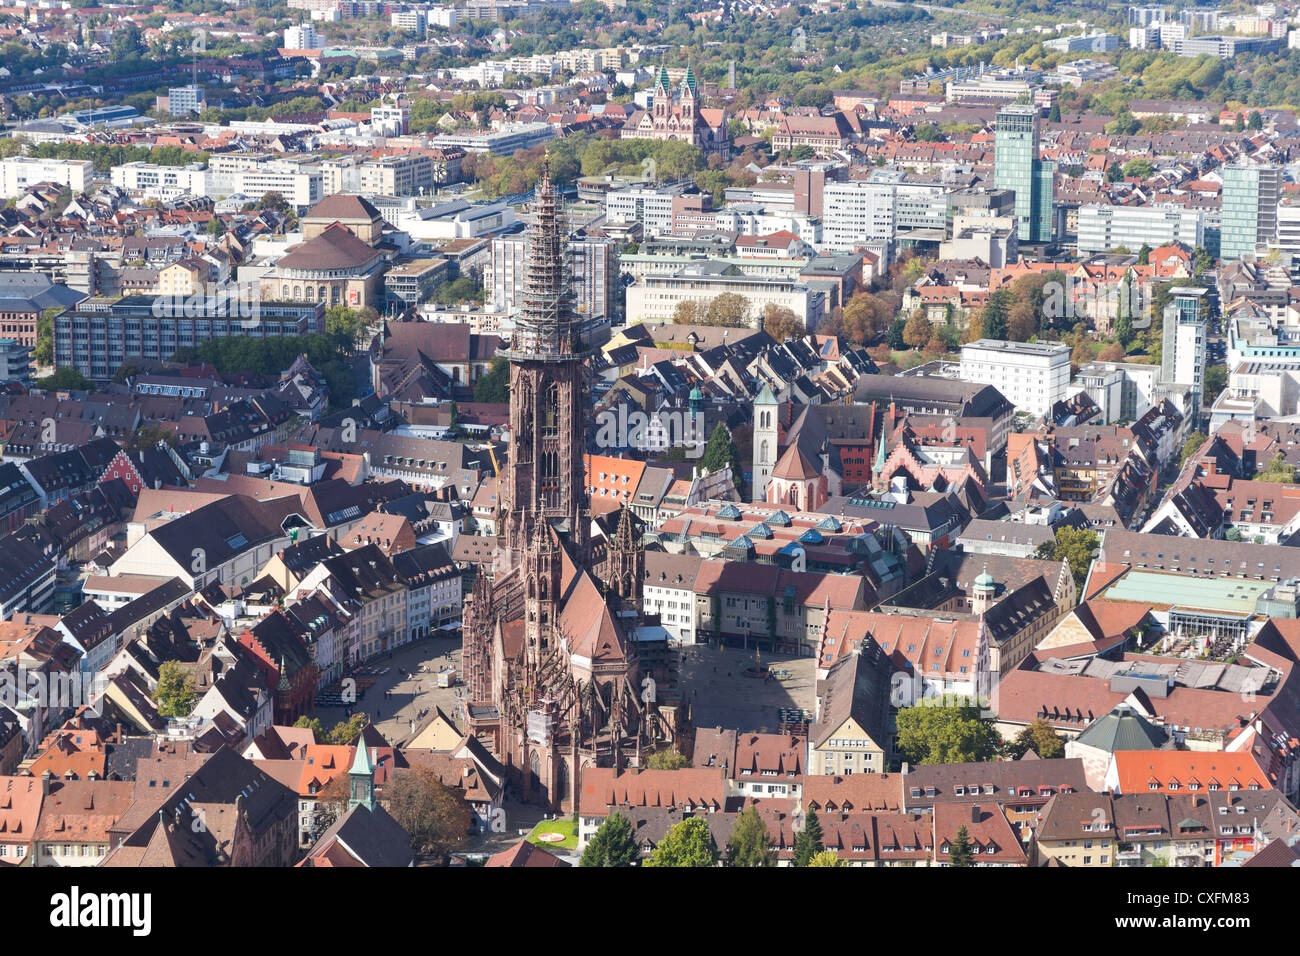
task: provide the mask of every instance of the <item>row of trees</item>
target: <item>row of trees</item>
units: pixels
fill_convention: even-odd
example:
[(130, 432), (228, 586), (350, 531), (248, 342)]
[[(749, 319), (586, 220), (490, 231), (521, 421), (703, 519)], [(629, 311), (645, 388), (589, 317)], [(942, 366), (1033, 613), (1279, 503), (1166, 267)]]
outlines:
[[(740, 813), (724, 851), (720, 851), (706, 821), (701, 817), (691, 817), (671, 827), (643, 865), (650, 867), (714, 867), (721, 862), (730, 867), (771, 867), (777, 865), (778, 857), (765, 823), (756, 808), (751, 806)], [(609, 815), (590, 840), (580, 859), (582, 867), (630, 867), (639, 865), (640, 853), (631, 822), (617, 811)], [(832, 851), (825, 851), (821, 827), (815, 811), (810, 809), (794, 844), (794, 866), (844, 866), (843, 861)]]
[[(739, 814), (724, 851), (720, 851), (704, 817), (693, 816), (671, 827), (642, 865), (649, 867), (716, 867), (720, 862), (729, 867), (775, 867), (779, 856), (757, 807), (750, 806)], [(580, 866), (624, 868), (637, 866), (640, 861), (640, 851), (629, 819), (616, 811), (609, 815), (590, 840), (580, 859)], [(836, 852), (825, 847), (823, 831), (815, 810), (810, 807), (794, 840), (792, 864), (796, 867), (843, 867), (847, 865)], [(950, 866), (965, 867), (974, 865), (967, 828), (961, 825), (950, 847), (948, 862)]]
[(344, 343), (341, 334), (335, 333), (260, 339), (235, 336), (214, 339), (194, 348), (181, 348), (172, 357), (172, 361), (187, 362), (195, 359), (211, 363), (221, 374), (250, 373), (266, 376), (276, 376), (290, 367), (299, 354), (304, 354), (315, 369), (325, 378), (330, 390), (332, 408), (350, 407), (355, 391), (354, 377), (347, 361), (350, 345)]

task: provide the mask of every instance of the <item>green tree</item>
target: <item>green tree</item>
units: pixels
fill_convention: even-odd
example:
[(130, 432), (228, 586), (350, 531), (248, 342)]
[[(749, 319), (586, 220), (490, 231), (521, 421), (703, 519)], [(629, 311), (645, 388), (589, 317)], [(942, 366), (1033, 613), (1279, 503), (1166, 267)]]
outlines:
[(1115, 114), (1115, 119), (1106, 125), (1104, 130), (1107, 135), (1131, 136), (1140, 132), (1141, 124), (1125, 106)]
[(955, 838), (950, 845), (948, 866), (957, 867), (969, 867), (973, 866), (971, 847), (967, 829), (963, 824), (959, 828)]
[(663, 770), (676, 770), (690, 766), (690, 761), (682, 754), (670, 748), (666, 748), (657, 751), (649, 756), (646, 761), (646, 769)]
[(903, 335), (907, 320), (900, 316), (894, 319), (890, 325), (886, 334), (886, 342), (890, 349), (895, 351), (899, 351), (905, 348), (906, 344)]
[(1053, 540), (1044, 542), (1036, 549), (1036, 556), (1042, 560), (1063, 561), (1067, 562), (1077, 585), (1082, 586), (1087, 576), (1098, 541), (1096, 533), (1088, 529), (1060, 526), (1055, 531)]
[(991, 293), (980, 315), (980, 330), (983, 338), (995, 340), (1006, 340), (1008, 333), (1008, 325), (1010, 310), (1014, 300), (1011, 288), (1004, 287)]
[(298, 718), (294, 725), (295, 728), (308, 729), (312, 731), (317, 742), (323, 741), (325, 734), (321, 723), (318, 718), (304, 715)]
[(325, 315), (326, 325), (326, 333), (334, 336), (348, 349), (354, 348), (359, 343), (367, 328), (377, 320), (377, 315), (373, 309), (354, 309), (344, 305), (338, 305), (328, 308)]
[(702, 467), (713, 473), (726, 466), (730, 466), (733, 481), (738, 490), (744, 482), (743, 467), (738, 449), (724, 423), (719, 422), (708, 440), (701, 463)]
[(470, 827), (470, 813), (464, 798), (457, 792), (446, 786), (432, 769), (425, 767), (403, 768), (389, 780), (386, 797), (388, 813), (410, 834), (412, 849), (442, 861), (465, 843)]
[(479, 377), (474, 386), (474, 402), (503, 404), (509, 402), (509, 382), (510, 368), (507, 360), (499, 356), (494, 358), (488, 371)]
[(702, 817), (692, 816), (671, 827), (645, 864), (650, 867), (712, 867), (717, 865), (719, 852), (707, 823)]
[(1126, 273), (1121, 283), (1116, 319), (1113, 325), (1113, 332), (1120, 345), (1126, 348), (1134, 337), (1134, 331), (1132, 311), (1133, 295), (1131, 273)]
[(993, 759), (1000, 749), (1001, 741), (991, 719), (982, 716), (980, 706), (964, 703), (945, 703), (941, 704), (924, 704), (902, 708), (897, 715), (898, 751), (910, 764), (931, 764), (985, 761)]
[(1211, 365), (1205, 369), (1205, 394), (1202, 403), (1207, 406), (1212, 403), (1226, 387), (1228, 379), (1228, 372), (1226, 367), (1222, 365)]
[(197, 701), (197, 694), (192, 675), (177, 661), (167, 661), (161, 665), (154, 699), (158, 714), (163, 717), (187, 717)]
[(1144, 242), (1138, 253), (1137, 263), (1140, 265), (1148, 265), (1152, 248)]
[(1064, 742), (1051, 725), (1043, 718), (1035, 718), (1032, 722), (1019, 732), (1008, 747), (1008, 755), (1018, 759), (1030, 750), (1043, 759), (1052, 759), (1064, 756)]
[(848, 865), (832, 850), (823, 850), (813, 856), (811, 860), (807, 865), (810, 867), (844, 867)]
[(1049, 110), (1049, 113), (1047, 119), (1049, 123), (1061, 123), (1061, 112), (1059, 103), (1054, 102)]
[(294, 208), (280, 192), (273, 190), (268, 190), (254, 205), (257, 210), (270, 210), (288, 214), (294, 212)]
[(1247, 123), (1247, 128), (1252, 131), (1262, 129), (1263, 123), (1261, 114), (1257, 111), (1251, 110)]
[(52, 307), (44, 310), (38, 322), (36, 343), (33, 352), (33, 358), (38, 366), (50, 366), (54, 362), (53, 339), (53, 318), (63, 310), (56, 307)]
[(1126, 162), (1122, 168), (1124, 178), (1135, 177), (1144, 179), (1152, 175), (1154, 168), (1151, 162), (1145, 158), (1137, 157)]
[(1123, 177), (1122, 168), (1120, 164), (1116, 161), (1112, 161), (1107, 168), (1107, 180), (1112, 183), (1120, 181)]
[(637, 864), (639, 848), (634, 838), (632, 825), (628, 818), (615, 811), (610, 814), (593, 835), (583, 852), (579, 862), (581, 867), (631, 867)]
[(96, 387), (93, 382), (76, 369), (71, 367), (63, 367), (58, 369), (51, 375), (34, 381), (35, 387), (46, 390), (92, 390)]
[(1278, 452), (1272, 459), (1264, 470), (1257, 473), (1255, 479), (1260, 481), (1290, 484), (1296, 483), (1296, 468), (1287, 462), (1284, 453)]
[(356, 713), (348, 720), (339, 722), (326, 733), (326, 740), (329, 744), (347, 746), (354, 744), (369, 721), (367, 716), (363, 713)]
[(771, 846), (767, 828), (756, 807), (751, 805), (740, 813), (728, 842), (726, 861), (729, 867), (771, 867), (776, 865), (777, 853)]
[(1184, 442), (1180, 452), (1179, 467), (1181, 468), (1189, 460), (1195, 456), (1208, 439), (1206, 434), (1198, 430), (1191, 433)]
[(816, 855), (824, 850), (823, 833), (816, 811), (810, 807), (806, 814), (803, 826), (795, 838), (793, 849), (793, 864), (797, 867), (807, 867)]

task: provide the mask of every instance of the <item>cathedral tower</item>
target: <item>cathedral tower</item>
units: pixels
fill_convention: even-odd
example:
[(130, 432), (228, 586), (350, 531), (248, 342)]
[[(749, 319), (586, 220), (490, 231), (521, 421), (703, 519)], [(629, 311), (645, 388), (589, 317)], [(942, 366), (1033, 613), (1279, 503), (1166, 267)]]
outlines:
[(501, 504), (505, 517), (503, 542), (510, 567), (519, 564), (532, 538), (530, 522), (543, 521), (565, 536), (573, 560), (585, 564), (588, 549), (587, 498), (584, 466), (586, 401), (584, 360), (589, 354), (582, 337), (581, 322), (572, 309), (567, 264), (567, 247), (547, 166), (539, 183), (530, 232), (521, 308), (509, 348), (500, 353), (510, 361), (510, 437)]

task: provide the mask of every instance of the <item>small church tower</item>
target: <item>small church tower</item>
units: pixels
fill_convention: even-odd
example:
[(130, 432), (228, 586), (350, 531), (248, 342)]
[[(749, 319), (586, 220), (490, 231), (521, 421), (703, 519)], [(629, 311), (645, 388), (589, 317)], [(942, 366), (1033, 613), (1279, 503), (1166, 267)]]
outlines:
[(987, 564), (981, 574), (977, 576), (974, 582), (971, 601), (971, 613), (982, 616), (992, 607), (996, 588), (996, 583), (993, 577), (987, 571)]
[(369, 750), (363, 736), (359, 736), (356, 743), (356, 754), (349, 772), (350, 783), (349, 810), (359, 805), (364, 805), (367, 810), (374, 810), (374, 767), (369, 755)]
[(751, 499), (756, 502), (765, 501), (768, 485), (779, 456), (779, 415), (780, 405), (770, 387), (765, 382), (753, 405), (754, 411), (752, 477)]

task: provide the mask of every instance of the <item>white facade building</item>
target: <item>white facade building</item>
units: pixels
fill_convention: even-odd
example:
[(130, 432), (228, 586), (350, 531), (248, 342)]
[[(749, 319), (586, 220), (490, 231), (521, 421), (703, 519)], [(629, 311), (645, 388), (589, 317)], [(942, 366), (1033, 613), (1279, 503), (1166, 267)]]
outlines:
[(826, 305), (825, 293), (810, 287), (798, 278), (766, 277), (729, 273), (704, 264), (689, 266), (669, 275), (650, 275), (626, 289), (626, 314), (628, 322), (670, 322), (678, 304), (685, 301), (706, 302), (724, 293), (738, 294), (748, 300), (750, 324), (757, 329), (762, 327), (764, 309), (770, 304), (790, 309), (808, 328), (815, 328), (823, 317)]
[(196, 163), (182, 167), (168, 166), (137, 161), (111, 167), (110, 178), (113, 185), (132, 193), (139, 193), (145, 197), (167, 201), (186, 195), (198, 197), (207, 195), (208, 174), (206, 168)]
[(644, 237), (649, 238), (671, 231), (673, 214), (673, 199), (682, 192), (679, 187), (647, 185), (633, 186), (608, 192), (605, 198), (606, 218), (613, 222), (638, 222), (642, 227)]
[(1054, 403), (1064, 398), (1070, 381), (1070, 347), (1061, 344), (1047, 343), (1024, 343), (982, 339), (962, 347), (960, 374), (963, 381), (994, 386), (1017, 408), (1041, 417), (1047, 414)]
[(306, 23), (301, 25), (288, 27), (284, 33), (284, 44), (286, 49), (295, 50), (315, 50), (322, 49), (324, 45), (323, 41), (319, 33), (311, 23)]
[(75, 193), (86, 191), (93, 177), (93, 163), (88, 160), (73, 160), (41, 159), (25, 157), (14, 157), (0, 160), (0, 198), (10, 198), (20, 196), (30, 187), (46, 181), (70, 189)]
[(261, 198), (266, 192), (279, 192), (291, 205), (301, 208), (309, 207), (320, 201), (324, 195), (320, 168), (309, 169), (296, 163), (270, 158), (267, 154), (215, 154), (210, 157), (207, 187), (209, 196), (216, 199), (237, 193), (254, 199)]
[(1088, 204), (1078, 210), (1078, 248), (1080, 253), (1101, 253), (1124, 247), (1136, 252), (1144, 244), (1151, 248), (1177, 242), (1192, 248), (1204, 246), (1205, 232), (1205, 211), (1168, 204), (1149, 206), (1119, 206)]

